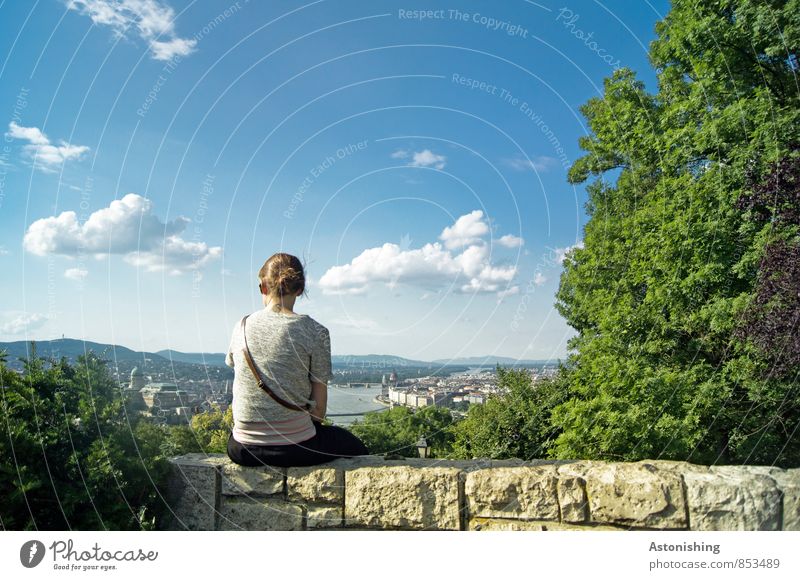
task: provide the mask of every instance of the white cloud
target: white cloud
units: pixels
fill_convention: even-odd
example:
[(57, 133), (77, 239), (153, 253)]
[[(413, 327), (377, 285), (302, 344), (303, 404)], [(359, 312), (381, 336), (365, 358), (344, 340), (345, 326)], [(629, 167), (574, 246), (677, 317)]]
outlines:
[(222, 252), (221, 247), (210, 247), (204, 242), (189, 242), (177, 236), (169, 236), (163, 240), (162, 246), (157, 251), (140, 251), (127, 254), (124, 258), (128, 263), (139, 267), (143, 267), (148, 271), (166, 271), (171, 274), (179, 274), (189, 269), (196, 269), (204, 267), (210, 262), (220, 257)]
[(554, 259), (554, 261), (560, 265), (564, 263), (567, 253), (574, 249), (582, 249), (584, 246), (583, 241), (581, 241), (569, 247), (556, 248), (552, 250)]
[(4, 246), (0, 246), (0, 256), (10, 255), (10, 251)]
[(65, 278), (77, 281), (83, 280), (88, 274), (88, 270), (84, 268), (78, 267), (67, 269), (64, 273)]
[[(517, 274), (516, 266), (491, 264), (489, 257), (489, 245), (480, 238), (489, 232), (489, 227), (482, 219), (484, 212), (477, 210), (459, 218), (453, 226), (445, 228), (440, 237), (445, 243), (428, 243), (418, 249), (408, 249), (392, 243), (385, 243), (381, 246), (365, 250), (348, 264), (332, 267), (325, 272), (318, 283), (326, 294), (362, 294), (373, 284), (381, 283), (391, 287), (399, 283), (421, 286), (427, 289), (445, 288), (455, 283), (457, 291), (467, 293), (495, 293), (504, 291)], [(459, 254), (453, 250), (462, 248)]]
[(379, 324), (375, 320), (367, 318), (349, 317), (341, 317), (330, 320), (331, 325), (343, 328), (347, 328), (362, 331), (373, 331), (379, 329)]
[(405, 150), (398, 149), (391, 154), (390, 157), (394, 159), (404, 159), (409, 157), (409, 151)]
[(170, 6), (156, 0), (67, 0), (67, 7), (91, 18), (94, 24), (112, 27), (116, 36), (124, 36), (131, 30), (135, 30), (141, 38), (147, 42), (153, 59), (165, 61), (178, 56), (185, 56), (193, 52), (197, 41), (193, 39), (181, 38), (176, 35), (174, 23), (175, 12)]
[(62, 140), (59, 145), (53, 145), (47, 136), (39, 129), (35, 127), (23, 127), (12, 121), (9, 125), (7, 137), (29, 141), (24, 147), (25, 153), (35, 162), (37, 167), (46, 172), (54, 172), (56, 167), (68, 161), (80, 159), (84, 153), (89, 151), (89, 147), (70, 144)]
[(541, 286), (545, 284), (547, 282), (548, 278), (540, 272), (536, 272), (533, 279), (533, 282), (535, 286)]
[(502, 301), (506, 297), (518, 294), (520, 290), (519, 286), (513, 286), (505, 290), (501, 291), (497, 293), (498, 301)]
[(513, 248), (522, 246), (524, 244), (524, 240), (520, 237), (508, 234), (503, 236), (496, 240), (496, 243), (509, 248)]
[(26, 313), (19, 313), (16, 317), (7, 322), (0, 327), (0, 334), (12, 335), (16, 335), (31, 331), (41, 327), (46, 323), (48, 319), (45, 315), (34, 313), (30, 314)]
[(483, 219), (483, 210), (475, 210), (470, 213), (462, 216), (457, 219), (453, 226), (445, 228), (439, 238), (443, 241), (448, 249), (453, 249), (476, 243), (489, 232), (489, 226)]
[(56, 216), (39, 219), (28, 227), (23, 240), (23, 246), (28, 252), (38, 255), (56, 254), (70, 256), (82, 254), (92, 254), (99, 259), (111, 254), (122, 254), (127, 262), (150, 271), (166, 271), (172, 274), (178, 274), (187, 270), (200, 268), (221, 255), (221, 247), (209, 247), (205, 242), (185, 240), (179, 236), (189, 222), (188, 218), (180, 217), (165, 223), (152, 213), (152, 201), (131, 192), (120, 200), (113, 201), (108, 207), (93, 212), (83, 224), (79, 223), (74, 211), (66, 211)]
[(412, 156), (412, 160), (408, 165), (415, 167), (433, 167), (436, 169), (440, 170), (445, 167), (446, 157), (442, 155), (434, 154), (430, 149), (426, 149), (420, 152), (414, 152)]
[(175, 38), (166, 42), (154, 40), (150, 42), (150, 46), (154, 60), (161, 60), (165, 61), (170, 60), (175, 56), (186, 56), (192, 52), (196, 43), (195, 40), (180, 38)]
[(503, 163), (509, 167), (517, 171), (534, 171), (541, 172), (546, 171), (557, 165), (558, 160), (552, 157), (544, 156), (536, 156), (532, 158), (527, 158), (518, 156), (518, 157), (504, 159)]

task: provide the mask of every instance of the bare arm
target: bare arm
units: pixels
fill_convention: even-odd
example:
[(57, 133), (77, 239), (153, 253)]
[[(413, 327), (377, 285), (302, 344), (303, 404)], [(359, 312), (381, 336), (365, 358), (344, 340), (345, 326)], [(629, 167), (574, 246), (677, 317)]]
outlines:
[(325, 417), (327, 408), (327, 383), (311, 382), (312, 388), (311, 399), (316, 403), (315, 407), (311, 412), (312, 420), (319, 421), (321, 422)]

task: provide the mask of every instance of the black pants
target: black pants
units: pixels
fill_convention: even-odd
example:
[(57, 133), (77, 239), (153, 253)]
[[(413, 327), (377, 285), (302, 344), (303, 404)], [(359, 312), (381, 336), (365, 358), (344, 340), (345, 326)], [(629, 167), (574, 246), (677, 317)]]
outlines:
[(245, 466), (260, 466), (267, 465), (280, 467), (307, 466), (325, 463), (343, 457), (350, 457), (370, 454), (362, 441), (352, 433), (342, 427), (323, 425), (314, 421), (316, 432), (314, 437), (300, 443), (287, 445), (253, 445), (241, 444), (230, 435), (227, 444), (227, 454), (234, 463)]

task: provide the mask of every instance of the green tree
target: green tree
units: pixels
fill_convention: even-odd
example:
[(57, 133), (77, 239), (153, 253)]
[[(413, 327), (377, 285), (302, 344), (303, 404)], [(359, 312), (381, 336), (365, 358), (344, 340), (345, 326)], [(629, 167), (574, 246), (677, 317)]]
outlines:
[(497, 384), (503, 394), (490, 397), (484, 404), (470, 405), (466, 418), (453, 425), (454, 442), (451, 456), (455, 458), (492, 458), (496, 459), (517, 458), (531, 459), (545, 457), (559, 430), (551, 422), (550, 414), (553, 408), (564, 400), (564, 389), (557, 379), (533, 382), (530, 372), (525, 369), (507, 369), (497, 367)]
[(226, 453), (228, 437), (233, 427), (232, 407), (228, 407), (228, 409), (224, 412), (217, 410), (199, 414), (192, 417), (191, 428), (194, 435), (200, 444), (202, 451), (209, 453)]
[(109, 374), (105, 361), (90, 352), (71, 365), (65, 360), (47, 360), (34, 355), (25, 361), (22, 375), (12, 371), (0, 360), (0, 422), (5, 430), (0, 442), (0, 512), (4, 529), (152, 529), (163, 512), (168, 460), (160, 451), (166, 436), (164, 429), (127, 414), (120, 390)]
[(423, 436), (430, 447), (431, 457), (444, 457), (449, 453), (453, 438), (450, 428), (453, 421), (450, 410), (442, 407), (428, 406), (415, 411), (405, 407), (396, 407), (382, 412), (367, 414), (362, 421), (353, 423), (349, 429), (361, 439), (372, 454), (396, 454), (408, 457), (418, 456), (417, 443)]
[[(562, 429), (551, 454), (564, 458), (585, 457), (634, 460), (659, 457), (707, 462), (800, 464), (800, 396), (796, 373), (769, 373), (778, 363), (762, 348), (764, 341), (741, 332), (757, 295), (766, 249), (780, 239), (792, 247), (798, 242), (798, 225), (774, 219), (763, 220), (742, 202), (779, 162), (792, 164), (792, 143), (799, 140), (798, 49), (800, 42), (800, 2), (728, 0), (703, 1), (675, 0), (667, 17), (657, 25), (658, 38), (650, 46), (650, 58), (658, 73), (658, 91), (650, 95), (630, 70), (622, 69), (605, 81), (603, 98), (593, 98), (582, 109), (592, 133), (579, 141), (587, 154), (575, 162), (568, 175), (573, 184), (598, 176), (587, 188), (589, 197), (583, 247), (574, 249), (567, 257), (557, 297), (557, 309), (579, 333), (570, 343), (570, 357), (563, 374), (567, 400), (553, 411), (553, 422)], [(787, 307), (759, 310), (764, 316), (779, 316)], [(797, 325), (773, 325), (785, 333), (797, 333)]]

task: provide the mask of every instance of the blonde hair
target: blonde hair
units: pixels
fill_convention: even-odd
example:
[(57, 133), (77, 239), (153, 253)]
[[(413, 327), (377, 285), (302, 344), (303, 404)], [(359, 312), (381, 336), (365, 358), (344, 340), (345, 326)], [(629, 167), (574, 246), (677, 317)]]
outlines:
[(284, 253), (275, 253), (266, 261), (259, 271), (259, 280), (264, 285), (266, 294), (276, 301), (273, 310), (280, 310), (280, 299), (284, 296), (294, 296), (305, 292), (305, 280), (304, 267), (298, 258), (292, 255)]

